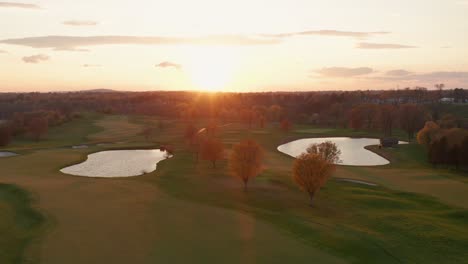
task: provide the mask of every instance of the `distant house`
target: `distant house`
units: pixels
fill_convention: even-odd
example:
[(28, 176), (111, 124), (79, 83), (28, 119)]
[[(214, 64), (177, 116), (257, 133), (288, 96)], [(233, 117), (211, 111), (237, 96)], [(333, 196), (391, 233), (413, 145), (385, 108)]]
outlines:
[(384, 147), (388, 148), (389, 147), (393, 147), (398, 145), (399, 141), (397, 138), (388, 137), (386, 138), (381, 138), (380, 141), (381, 146)]
[(445, 98), (441, 98), (440, 101), (442, 103), (453, 103), (455, 102), (455, 98), (447, 97), (443, 97)]

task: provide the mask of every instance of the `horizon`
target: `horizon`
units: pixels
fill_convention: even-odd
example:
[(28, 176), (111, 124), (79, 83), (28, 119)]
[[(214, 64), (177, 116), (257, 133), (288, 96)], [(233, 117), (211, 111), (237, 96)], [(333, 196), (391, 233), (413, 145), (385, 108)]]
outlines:
[(2, 92), (55, 92), (107, 89), (122, 91), (177, 91), (184, 90), (203, 91), (246, 92), (280, 91), (289, 92), (314, 91), (388, 90), (419, 86), (433, 89), (435, 83), (444, 83), (448, 89), (468, 87), (468, 36), (460, 33), (466, 31), (468, 2), (461, 0), (444, 1), (440, 0), (407, 2), (400, 0), (394, 2), (362, 0), (359, 4), (336, 0), (325, 2), (300, 0), (268, 2), (262, 0), (227, 2), (209, 0), (187, 3), (181, 0), (166, 3), (150, 1), (101, 1), (97, 3), (88, 0), (78, 3), (71, 1), (44, 0), (40, 1), (0, 1), (0, 23), (10, 26), (0, 29), (0, 79)]

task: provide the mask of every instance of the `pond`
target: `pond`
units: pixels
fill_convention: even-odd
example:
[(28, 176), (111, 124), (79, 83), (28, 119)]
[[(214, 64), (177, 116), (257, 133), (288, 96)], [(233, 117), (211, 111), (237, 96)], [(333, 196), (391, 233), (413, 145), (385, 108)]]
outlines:
[(99, 152), (88, 155), (87, 160), (81, 163), (64, 168), (60, 170), (63, 173), (77, 176), (94, 177), (103, 177), (107, 178), (139, 176), (156, 170), (157, 163), (169, 157), (167, 152), (156, 149), (151, 150), (116, 150)]
[(3, 157), (8, 157), (17, 156), (18, 154), (11, 152), (1, 152), (0, 150), (0, 158)]
[[(389, 161), (381, 156), (364, 148), (367, 146), (372, 145), (380, 145), (380, 139), (368, 138), (359, 138), (337, 137), (335, 138), (310, 138), (293, 141), (282, 145), (278, 147), (279, 151), (293, 157), (296, 157), (305, 152), (310, 145), (314, 143), (321, 143), (326, 141), (330, 141), (336, 144), (341, 151), (340, 160), (339, 165), (362, 166), (376, 166), (389, 164)], [(400, 142), (401, 144), (405, 142)]]

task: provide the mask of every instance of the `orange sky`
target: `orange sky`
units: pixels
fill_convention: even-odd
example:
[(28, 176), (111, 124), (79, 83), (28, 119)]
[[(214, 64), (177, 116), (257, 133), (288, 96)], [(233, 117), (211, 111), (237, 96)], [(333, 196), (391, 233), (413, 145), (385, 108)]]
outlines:
[(5, 2), (0, 2), (0, 92), (29, 91), (56, 91), (104, 88), (123, 90), (215, 90), (228, 91), (386, 89), (402, 88), (416, 85), (432, 88), (433, 84), (443, 82), (450, 88), (468, 86), (468, 11), (468, 1), (460, 0), (405, 1), (361, 0), (356, 1), (342, 0), (317, 1), (313, 0), (248, 0), (226, 1), (217, 0), (129, 1), (104, 0), (96, 1), (46, 0), (31, 2), (11, 1)]

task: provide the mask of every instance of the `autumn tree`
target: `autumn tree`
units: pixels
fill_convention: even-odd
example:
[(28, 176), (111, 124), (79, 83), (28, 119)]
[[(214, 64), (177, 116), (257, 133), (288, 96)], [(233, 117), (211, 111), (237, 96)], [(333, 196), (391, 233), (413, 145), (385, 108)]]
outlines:
[(256, 116), (256, 114), (253, 110), (247, 109), (246, 110), (242, 110), (240, 114), (241, 116), (242, 121), (246, 123), (247, 124), (249, 129), (251, 129)]
[(420, 106), (413, 104), (405, 104), (400, 107), (399, 113), (400, 117), (399, 121), (400, 121), (401, 128), (407, 132), (409, 142), (414, 137), (414, 133), (420, 129), (423, 125), (424, 121), (424, 112)]
[(0, 147), (5, 146), (6, 146), (11, 142), (12, 136), (12, 129), (10, 125), (8, 124), (0, 124)]
[(319, 190), (327, 181), (329, 179), (335, 168), (335, 165), (329, 162), (317, 154), (303, 153), (295, 160), (293, 168), (293, 179), (299, 186), (302, 190), (308, 193), (310, 200), (312, 206), (313, 199), (315, 195)]
[(419, 131), (417, 135), (417, 139), (418, 143), (427, 147), (429, 147), (432, 141), (440, 129), (439, 125), (432, 121), (428, 121), (429, 122), (426, 122), (424, 128)]
[(282, 107), (278, 105), (273, 105), (268, 109), (268, 113), (270, 117), (271, 122), (272, 121), (278, 121), (280, 120), (282, 116), (284, 111)]
[(343, 115), (344, 109), (342, 104), (340, 103), (333, 103), (328, 109), (328, 113), (333, 122), (335, 129), (338, 125), (339, 120), (343, 117)]
[(233, 177), (241, 179), (244, 185), (244, 190), (247, 190), (247, 185), (249, 180), (255, 177), (262, 171), (263, 167), (262, 163), (263, 161), (263, 149), (258, 143), (253, 140), (245, 140), (233, 146), (232, 152), (230, 156), (229, 163), (229, 167), (231, 174)]
[(216, 161), (220, 160), (224, 158), (224, 148), (222, 142), (217, 139), (209, 138), (202, 141), (200, 148), (201, 146), (201, 155), (202, 159), (207, 160), (212, 162), (213, 168), (216, 168)]
[(310, 154), (314, 154), (318, 155), (324, 159), (328, 162), (332, 164), (336, 164), (340, 162), (340, 158), (341, 152), (338, 148), (336, 144), (331, 141), (327, 141), (318, 144), (316, 143), (309, 146), (306, 151)]
[(48, 129), (48, 122), (46, 118), (44, 117), (39, 117), (34, 117), (29, 123), (28, 127), (29, 131), (33, 137), (36, 141), (40, 140), (42, 136), (43, 136), (47, 133)]
[(451, 114), (447, 114), (443, 116), (442, 117), (438, 122), (437, 122), (441, 129), (449, 129), (458, 127), (458, 118), (455, 116)]
[(363, 124), (363, 119), (364, 119), (362, 111), (358, 108), (356, 107), (352, 109), (350, 113), (350, 127), (355, 130), (358, 130), (362, 128)]
[(397, 115), (396, 111), (397, 111), (396, 107), (395, 107), (391, 105), (384, 105), (380, 107), (379, 116), (381, 124), (382, 129), (385, 136), (391, 136), (392, 134), (393, 128), (395, 125), (397, 117)]
[(373, 104), (365, 104), (360, 106), (361, 111), (363, 116), (366, 127), (369, 131), (374, 125), (374, 123), (377, 116), (376, 114), (377, 110), (377, 106)]
[(447, 138), (448, 137), (444, 136), (442, 138), (432, 141), (430, 145), (429, 144), (428, 156), (429, 162), (435, 166), (439, 164), (446, 164), (448, 160), (448, 143)]

